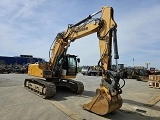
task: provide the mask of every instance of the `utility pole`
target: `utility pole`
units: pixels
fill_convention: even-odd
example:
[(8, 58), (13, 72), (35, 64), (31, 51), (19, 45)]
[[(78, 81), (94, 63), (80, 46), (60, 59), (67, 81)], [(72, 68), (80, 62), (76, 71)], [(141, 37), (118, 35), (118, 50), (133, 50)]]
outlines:
[(133, 59), (133, 68), (134, 66), (134, 57)]

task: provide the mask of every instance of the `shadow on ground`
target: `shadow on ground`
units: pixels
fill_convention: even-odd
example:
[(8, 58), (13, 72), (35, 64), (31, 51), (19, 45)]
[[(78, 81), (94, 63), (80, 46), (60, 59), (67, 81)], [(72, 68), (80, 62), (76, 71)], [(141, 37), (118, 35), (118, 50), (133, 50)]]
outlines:
[(143, 107), (154, 110), (160, 111), (160, 107), (155, 105), (156, 106), (148, 107), (150, 106), (145, 106), (144, 103), (139, 102), (137, 101), (125, 99), (123, 99), (123, 103), (128, 103), (129, 104), (138, 106)]
[(145, 115), (140, 113), (127, 110), (124, 110), (120, 109), (116, 111), (108, 114), (102, 117), (109, 119), (116, 120), (160, 120), (160, 117), (153, 117)]
[(57, 87), (56, 90), (56, 95), (52, 98), (50, 98), (58, 101), (68, 100), (67, 99), (67, 97), (76, 96), (77, 97), (90, 98), (95, 96), (96, 94), (96, 92), (94, 91), (88, 91), (84, 90), (81, 94), (77, 94), (72, 91), (69, 89), (65, 87)]

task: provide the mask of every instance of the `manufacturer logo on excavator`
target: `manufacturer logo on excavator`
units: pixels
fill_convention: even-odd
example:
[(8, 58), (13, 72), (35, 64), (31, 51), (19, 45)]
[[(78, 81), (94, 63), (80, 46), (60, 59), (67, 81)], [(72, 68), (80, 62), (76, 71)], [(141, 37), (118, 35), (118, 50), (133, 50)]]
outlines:
[(76, 32), (79, 32), (83, 31), (88, 30), (88, 27), (81, 27), (83, 28), (78, 28), (77, 27)]

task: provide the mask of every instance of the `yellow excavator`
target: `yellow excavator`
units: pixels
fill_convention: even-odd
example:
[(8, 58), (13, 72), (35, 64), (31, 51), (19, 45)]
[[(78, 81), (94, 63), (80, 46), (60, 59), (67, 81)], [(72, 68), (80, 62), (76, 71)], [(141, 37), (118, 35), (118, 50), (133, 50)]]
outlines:
[[(50, 58), (49, 62), (40, 63), (36, 64), (30, 64), (28, 68), (28, 74), (31, 76), (36, 76), (33, 78), (25, 79), (24, 83), (24, 87), (42, 97), (43, 98), (48, 98), (53, 97), (56, 93), (56, 87), (66, 87), (77, 94), (81, 94), (84, 90), (84, 86), (82, 82), (71, 79), (76, 78), (77, 72), (77, 65), (80, 60), (76, 55), (71, 55), (66, 52), (72, 42), (74, 42), (78, 39), (94, 33), (96, 33), (99, 40), (100, 55), (100, 59), (97, 64), (102, 68), (102, 78), (100, 86), (96, 91), (96, 96), (88, 103), (83, 105), (83, 109), (84, 109), (99, 115), (104, 115), (108, 113), (112, 112), (118, 109), (122, 106), (122, 99), (120, 95), (122, 92), (121, 88), (125, 85), (120, 86), (119, 82), (121, 78), (119, 70), (115, 71), (117, 72), (111, 71), (112, 51), (112, 45), (114, 48), (114, 58), (118, 66), (118, 59), (119, 59), (117, 43), (117, 38), (116, 33), (117, 29), (117, 25), (113, 17), (114, 11), (112, 7), (103, 6), (100, 10), (96, 12), (77, 23), (68, 25), (68, 27), (65, 31), (58, 33), (52, 44), (50, 48), (50, 53), (49, 51)], [(99, 15), (97, 14), (102, 14), (97, 18), (94, 17)]]

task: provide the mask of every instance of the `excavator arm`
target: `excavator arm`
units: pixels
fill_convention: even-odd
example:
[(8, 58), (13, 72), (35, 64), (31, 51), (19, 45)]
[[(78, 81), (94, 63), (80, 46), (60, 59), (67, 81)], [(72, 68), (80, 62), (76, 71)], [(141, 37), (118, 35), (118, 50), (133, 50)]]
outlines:
[[(82, 84), (78, 86), (81, 83), (77, 83), (73, 88), (70, 84), (68, 85), (71, 81), (73, 85), (73, 80), (68, 79), (76, 77), (76, 74), (69, 75), (65, 74), (61, 74), (62, 70), (62, 69), (66, 69), (71, 65), (68, 63), (69, 59), (74, 59), (75, 63), (79, 60), (73, 55), (69, 55), (67, 54), (67, 50), (72, 42), (74, 42), (80, 38), (81, 38), (94, 33), (97, 33), (97, 38), (99, 39), (100, 57), (100, 61), (99, 59), (98, 64), (102, 69), (102, 80), (100, 86), (101, 87), (96, 90), (96, 95), (91, 102), (88, 103), (83, 105), (83, 108), (87, 110), (95, 113), (100, 115), (104, 115), (118, 109), (122, 106), (122, 100), (120, 95), (122, 92), (120, 85), (119, 86), (120, 75), (118, 71), (116, 72), (111, 71), (112, 51), (112, 43), (114, 47), (114, 59), (116, 59), (116, 65), (117, 63), (117, 59), (119, 59), (117, 43), (117, 38), (116, 34), (117, 30), (117, 25), (113, 17), (114, 12), (112, 7), (108, 7), (104, 6), (101, 10), (89, 16), (77, 23), (72, 25), (68, 25), (68, 27), (66, 31), (57, 34), (57, 35), (50, 48), (50, 59), (48, 63), (41, 63), (37, 65), (30, 65), (29, 68), (28, 74), (33, 76), (37, 76), (49, 80), (53, 81), (56, 86), (61, 85), (63, 84), (61, 84), (64, 80), (68, 81), (69, 80), (69, 82), (65, 82), (65, 85), (72, 89), (76, 87), (77, 94), (83, 92), (84, 87)], [(36, 86), (37, 81), (37, 79), (35, 83), (30, 85), (30, 81), (33, 82), (30, 80), (26, 81), (24, 86)], [(99, 18), (93, 18), (98, 14), (99, 14), (101, 13), (101, 17)], [(39, 86), (43, 85), (42, 81)]]
[[(113, 18), (113, 8), (109, 7), (101, 7), (103, 8), (99, 11), (91, 15), (79, 22), (73, 25), (69, 25), (66, 31), (57, 34), (57, 35), (51, 47), (51, 55), (50, 62), (49, 62), (51, 67), (49, 68), (52, 68), (57, 65), (56, 64), (57, 56), (59, 56), (66, 53), (67, 50), (70, 45), (71, 42), (74, 42), (80, 38), (81, 38), (94, 33), (97, 32), (97, 36), (99, 40), (100, 55), (101, 61), (101, 62), (105, 63), (103, 65), (104, 69), (108, 70), (110, 66), (111, 65), (107, 65), (110, 64), (111, 58), (111, 48), (112, 36), (113, 32), (114, 32), (116, 36), (116, 28), (117, 26)], [(100, 18), (93, 18), (93, 16), (98, 15), (96, 14), (102, 13)], [(115, 57), (118, 59), (118, 56)]]

